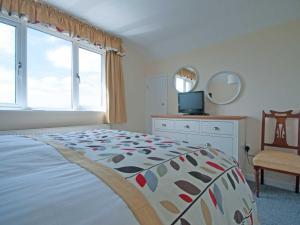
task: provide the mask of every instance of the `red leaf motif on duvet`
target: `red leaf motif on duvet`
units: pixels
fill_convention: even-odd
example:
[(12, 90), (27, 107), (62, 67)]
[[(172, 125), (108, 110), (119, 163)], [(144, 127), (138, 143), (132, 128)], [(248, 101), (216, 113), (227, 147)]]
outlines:
[(180, 194), (179, 197), (186, 202), (190, 203), (194, 200), (192, 198), (185, 194)]
[(183, 163), (185, 161), (183, 156), (180, 156), (179, 158)]
[(146, 183), (146, 179), (145, 178), (142, 174), (138, 174), (136, 177), (136, 182), (142, 187), (144, 187)]
[(212, 201), (215, 207), (217, 206), (217, 201), (215, 196), (211, 190), (210, 188), (209, 190), (209, 194)]
[(223, 171), (225, 171), (225, 169), (219, 165), (211, 161), (207, 161), (206, 163), (212, 167), (214, 167), (216, 169)]

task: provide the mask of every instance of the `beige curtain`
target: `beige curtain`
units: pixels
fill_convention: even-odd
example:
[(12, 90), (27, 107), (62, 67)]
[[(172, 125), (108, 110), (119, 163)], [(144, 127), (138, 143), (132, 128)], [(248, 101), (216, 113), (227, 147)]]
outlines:
[(121, 60), (122, 57), (113, 51), (107, 51), (106, 54), (106, 68), (105, 66), (106, 72), (106, 100), (106, 112), (107, 122), (115, 124), (127, 122), (127, 118), (125, 100), (125, 96), (124, 81)]
[(15, 15), (19, 17), (23, 17), (27, 18), (28, 22), (33, 23), (39, 23), (55, 27), (58, 31), (68, 33), (69, 36), (87, 40), (88, 41), (93, 44), (98, 45), (104, 49), (113, 50), (121, 54), (123, 51), (122, 46), (122, 42), (120, 38), (113, 36), (103, 31), (81, 21), (67, 14), (56, 8), (39, 1), (31, 0), (0, 0), (0, 11), (9, 13), (9, 15)]

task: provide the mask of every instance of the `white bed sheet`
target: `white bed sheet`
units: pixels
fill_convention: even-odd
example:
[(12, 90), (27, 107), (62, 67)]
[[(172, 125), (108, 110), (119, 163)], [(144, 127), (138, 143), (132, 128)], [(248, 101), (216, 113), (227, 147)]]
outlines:
[(137, 221), (128, 207), (113, 191), (97, 178), (89, 172), (78, 166), (65, 160), (53, 147), (25, 137), (12, 135), (0, 135), (0, 225), (7, 225), (94, 225), (138, 225)]

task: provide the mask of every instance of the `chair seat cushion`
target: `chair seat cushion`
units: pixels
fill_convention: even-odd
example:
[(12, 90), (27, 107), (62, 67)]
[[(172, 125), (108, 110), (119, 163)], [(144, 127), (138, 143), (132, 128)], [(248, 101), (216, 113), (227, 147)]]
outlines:
[(257, 166), (272, 169), (291, 173), (296, 174), (300, 174), (300, 155), (295, 154), (281, 151), (271, 150), (264, 150), (259, 153), (253, 158), (253, 162), (254, 166)]

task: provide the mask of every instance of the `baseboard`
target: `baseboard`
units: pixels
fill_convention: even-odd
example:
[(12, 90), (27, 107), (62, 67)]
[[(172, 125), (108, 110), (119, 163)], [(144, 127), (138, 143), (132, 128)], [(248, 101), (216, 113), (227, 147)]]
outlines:
[[(287, 190), (292, 191), (294, 191), (295, 186), (295, 182), (288, 182), (271, 178), (265, 176), (264, 181), (265, 184), (271, 186)], [(254, 175), (252, 174), (246, 174), (246, 179), (250, 181), (255, 181)]]

